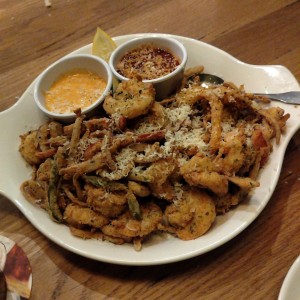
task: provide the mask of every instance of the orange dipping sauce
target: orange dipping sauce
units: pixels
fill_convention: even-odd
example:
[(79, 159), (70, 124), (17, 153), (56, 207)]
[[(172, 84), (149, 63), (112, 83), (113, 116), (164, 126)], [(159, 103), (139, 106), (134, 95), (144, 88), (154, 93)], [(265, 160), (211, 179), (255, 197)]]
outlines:
[(99, 76), (97, 74), (87, 70), (76, 69), (76, 70), (71, 71), (64, 74), (55, 81), (52, 85), (49, 90), (45, 92), (45, 105), (48, 110), (58, 114), (71, 113), (75, 110), (81, 108), (82, 110), (88, 107), (94, 103), (103, 93), (106, 87), (106, 81)]

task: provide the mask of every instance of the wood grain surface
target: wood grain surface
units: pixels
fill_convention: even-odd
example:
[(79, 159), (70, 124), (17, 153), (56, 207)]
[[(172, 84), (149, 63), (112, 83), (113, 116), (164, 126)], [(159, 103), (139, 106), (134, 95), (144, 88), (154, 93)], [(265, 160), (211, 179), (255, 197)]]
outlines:
[[(232, 1), (226, 0), (155, 0), (147, 1), (125, 0), (121, 1), (105, 0), (51, 0), (51, 7), (46, 7), (43, 0), (0, 0), (0, 112), (13, 105), (39, 73), (47, 66), (65, 54), (91, 42), (97, 26), (114, 36), (132, 33), (154, 32), (175, 34), (194, 38), (221, 48), (244, 62), (255, 64), (284, 64), (300, 81), (300, 1), (284, 0), (261, 1), (257, 0)], [(217, 249), (193, 259), (167, 265), (147, 267), (131, 267), (112, 265), (87, 259), (65, 250), (48, 240), (33, 227), (8, 199), (0, 195), (0, 233), (16, 241), (27, 254), (33, 268), (33, 287), (31, 299), (223, 299), (277, 299), (282, 282), (292, 263), (300, 253), (300, 132), (296, 132), (288, 147), (278, 185), (267, 207), (251, 225), (234, 239)]]

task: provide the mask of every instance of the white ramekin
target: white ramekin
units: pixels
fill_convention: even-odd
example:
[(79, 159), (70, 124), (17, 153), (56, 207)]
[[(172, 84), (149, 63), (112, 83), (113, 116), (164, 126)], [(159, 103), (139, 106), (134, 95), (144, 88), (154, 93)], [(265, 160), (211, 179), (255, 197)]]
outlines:
[(135, 38), (124, 43), (117, 47), (112, 53), (109, 60), (109, 65), (112, 71), (114, 76), (120, 81), (130, 80), (118, 73), (116, 68), (119, 61), (121, 60), (125, 53), (145, 44), (147, 45), (150, 44), (168, 51), (170, 52), (178, 58), (179, 58), (180, 62), (179, 66), (172, 72), (162, 77), (155, 79), (142, 81), (152, 83), (156, 91), (156, 99), (161, 100), (169, 96), (176, 88), (181, 82), (183, 77), (184, 71), (185, 66), (187, 61), (187, 52), (183, 44), (173, 38), (167, 37), (169, 36), (163, 37), (154, 35), (152, 36), (143, 37), (139, 38)]
[(52, 112), (47, 109), (45, 105), (45, 93), (60, 76), (75, 69), (80, 69), (92, 71), (106, 81), (106, 88), (100, 97), (90, 106), (82, 110), (82, 113), (88, 116), (96, 112), (99, 106), (104, 100), (107, 95), (110, 91), (112, 86), (112, 73), (107, 62), (97, 56), (86, 54), (78, 54), (64, 57), (51, 65), (41, 73), (36, 82), (34, 89), (34, 98), (37, 105), (43, 113), (45, 113), (49, 118), (66, 122), (70, 122), (74, 121), (76, 116), (75, 113), (69, 113), (61, 114)]

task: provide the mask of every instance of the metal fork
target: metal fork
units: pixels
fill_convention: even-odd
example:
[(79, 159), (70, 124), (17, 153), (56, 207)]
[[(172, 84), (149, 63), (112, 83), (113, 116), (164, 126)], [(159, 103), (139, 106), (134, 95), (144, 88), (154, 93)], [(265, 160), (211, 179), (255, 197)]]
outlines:
[(272, 94), (260, 93), (255, 93), (255, 95), (262, 96), (266, 96), (273, 100), (283, 102), (287, 104), (293, 104), (300, 105), (300, 91), (289, 91), (291, 92), (279, 93)]
[[(290, 92), (278, 93), (271, 94), (265, 93), (252, 93), (255, 95), (260, 96), (264, 96), (268, 97), (273, 100), (282, 102), (288, 104), (293, 104), (300, 105), (300, 91), (288, 91)], [(200, 80), (201, 81), (203, 86), (211, 84), (221, 84), (225, 81), (223, 79), (215, 75), (204, 73), (200, 73), (196, 75), (199, 76)]]

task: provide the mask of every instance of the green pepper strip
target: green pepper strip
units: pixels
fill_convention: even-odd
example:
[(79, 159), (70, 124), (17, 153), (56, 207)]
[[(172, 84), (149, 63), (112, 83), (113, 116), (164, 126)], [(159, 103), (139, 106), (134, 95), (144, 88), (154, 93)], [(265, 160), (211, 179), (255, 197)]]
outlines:
[(86, 175), (82, 177), (87, 181), (87, 182), (92, 184), (93, 185), (97, 187), (106, 187), (108, 183), (106, 180), (104, 180), (101, 178), (97, 176), (91, 176), (93, 175), (89, 176)]
[(140, 209), (139, 203), (134, 194), (130, 191), (129, 192), (127, 196), (128, 198), (128, 204), (129, 210), (134, 218), (138, 220), (140, 220), (142, 219)]
[(103, 187), (111, 191), (121, 191), (128, 192), (124, 196), (128, 198), (128, 204), (129, 210), (134, 218), (138, 220), (141, 220), (141, 216), (139, 204), (134, 194), (130, 191), (128, 191), (128, 189), (124, 184), (116, 182), (109, 182), (97, 176), (88, 176), (86, 175), (82, 177), (88, 182), (92, 184), (97, 187)]
[(97, 187), (101, 187), (105, 188), (109, 191), (122, 191), (127, 192), (128, 189), (125, 184), (113, 181), (108, 181), (98, 176), (88, 175), (90, 176), (84, 175), (83, 178), (86, 182), (90, 183), (95, 186)]
[(56, 160), (52, 160), (51, 165), (50, 177), (48, 189), (48, 212), (50, 216), (54, 220), (58, 222), (62, 222), (63, 220), (63, 216), (58, 205), (57, 193), (57, 189), (59, 178), (57, 165), (55, 161)]

